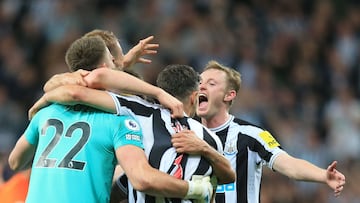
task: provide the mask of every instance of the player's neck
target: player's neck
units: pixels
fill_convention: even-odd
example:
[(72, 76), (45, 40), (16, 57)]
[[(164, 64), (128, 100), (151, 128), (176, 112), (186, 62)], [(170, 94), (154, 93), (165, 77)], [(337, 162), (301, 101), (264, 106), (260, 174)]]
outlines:
[(210, 117), (207, 118), (203, 117), (202, 120), (202, 124), (209, 128), (215, 128), (220, 126), (227, 122), (230, 116), (231, 115), (227, 112), (229, 111), (219, 111), (214, 115)]

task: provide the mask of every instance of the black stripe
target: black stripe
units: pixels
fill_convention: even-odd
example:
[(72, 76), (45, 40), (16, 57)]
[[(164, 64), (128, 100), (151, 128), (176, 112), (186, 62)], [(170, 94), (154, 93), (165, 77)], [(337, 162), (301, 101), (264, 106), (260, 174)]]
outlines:
[(171, 135), (166, 128), (165, 122), (161, 119), (161, 114), (160, 110), (156, 110), (158, 111), (153, 111), (153, 129), (154, 143), (150, 152), (149, 157), (149, 162), (151, 166), (155, 168), (159, 168), (162, 156), (166, 150), (172, 147), (171, 140)]
[[(196, 170), (194, 173), (194, 175), (201, 175), (205, 174), (208, 171), (211, 166), (211, 164), (205, 158), (201, 157), (200, 161)], [(202, 130), (203, 132), (203, 140), (207, 142), (209, 145), (217, 150), (217, 145), (215, 141), (211, 135), (203, 128)]]
[[(158, 169), (160, 166), (161, 159), (165, 151), (171, 147), (172, 147), (171, 142), (171, 136), (167, 129), (166, 128), (165, 123), (161, 118), (161, 114), (160, 110), (154, 111), (154, 108), (152, 112), (153, 114), (153, 129), (154, 143), (151, 150), (150, 151), (149, 157), (148, 159), (151, 166)], [(145, 202), (150, 203), (155, 203), (156, 199), (154, 196), (151, 196), (146, 194), (145, 197)]]
[(225, 193), (216, 193), (215, 200), (216, 203), (225, 203)]
[(117, 97), (118, 101), (120, 102), (121, 106), (124, 106), (130, 109), (131, 109), (132, 112), (135, 112), (133, 113), (140, 116), (144, 116), (148, 117), (152, 115), (155, 108), (153, 108), (145, 106), (144, 105), (137, 102), (132, 101), (125, 99), (121, 97)]
[[(237, 178), (236, 182), (237, 200), (238, 202), (242, 202), (246, 203), (248, 198), (247, 195), (247, 188), (248, 180), (247, 176), (248, 172), (248, 155), (247, 144), (248, 146), (250, 140), (246, 139), (250, 137), (245, 136), (240, 139), (237, 140), (237, 150), (238, 150), (236, 158), (236, 172)], [(238, 139), (240, 135), (238, 135)]]

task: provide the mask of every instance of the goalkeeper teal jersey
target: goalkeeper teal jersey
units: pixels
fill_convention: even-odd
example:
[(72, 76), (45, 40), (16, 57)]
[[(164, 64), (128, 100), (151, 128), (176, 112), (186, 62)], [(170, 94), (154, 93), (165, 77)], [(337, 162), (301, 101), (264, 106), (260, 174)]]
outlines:
[(131, 116), (118, 116), (79, 105), (75, 106), (65, 106), (53, 104), (48, 107), (41, 109), (31, 121), (25, 132), (26, 139), (32, 144), (37, 146), (32, 168), (28, 194), (26, 202), (31, 203), (39, 203), (43, 202), (60, 203), (98, 203), (109, 202), (110, 191), (114, 169), (117, 162), (115, 151), (116, 149), (125, 145), (133, 145), (143, 148), (140, 125)]

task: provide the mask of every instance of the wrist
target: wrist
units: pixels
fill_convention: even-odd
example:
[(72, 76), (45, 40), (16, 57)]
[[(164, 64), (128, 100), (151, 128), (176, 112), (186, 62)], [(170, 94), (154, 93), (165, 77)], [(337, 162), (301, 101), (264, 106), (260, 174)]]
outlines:
[(201, 147), (200, 154), (202, 156), (210, 162), (212, 163), (216, 160), (214, 160), (214, 156), (212, 154), (214, 150), (211, 146), (206, 143), (206, 144)]
[(152, 96), (158, 100), (159, 100), (160, 102), (161, 98), (163, 98), (165, 94), (168, 94), (165, 92), (166, 91), (160, 88), (155, 86), (154, 95), (150, 95)]
[(187, 181), (188, 183), (188, 189), (187, 193), (185, 197), (185, 199), (198, 199), (201, 195), (201, 191), (198, 189), (200, 189), (194, 181)]
[(212, 195), (213, 187), (211, 183), (210, 184), (210, 179), (207, 175), (206, 177), (202, 176), (194, 175), (191, 181), (187, 181), (189, 186), (188, 189), (185, 199), (207, 199), (211, 197)]

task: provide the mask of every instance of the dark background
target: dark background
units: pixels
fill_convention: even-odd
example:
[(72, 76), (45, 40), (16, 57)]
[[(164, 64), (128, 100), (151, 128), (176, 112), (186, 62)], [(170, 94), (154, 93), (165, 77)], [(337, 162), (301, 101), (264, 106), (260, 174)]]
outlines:
[(148, 82), (154, 83), (157, 73), (166, 65), (172, 63), (189, 64), (200, 72), (208, 60), (214, 59), (225, 65), (238, 70), (242, 75), (243, 85), (237, 101), (232, 108), (232, 113), (236, 116), (266, 127), (281, 144), (288, 153), (325, 168), (334, 160), (339, 161), (338, 168), (346, 175), (347, 183), (341, 197), (335, 199), (331, 190), (326, 185), (296, 182), (264, 168), (262, 187), (262, 203), (342, 202), (346, 203), (359, 202), (360, 183), (360, 79), (360, 1), (338, 0), (251, 0), (246, 1), (206, 0), (144, 0), (0, 0), (0, 147), (3, 179), (7, 180), (12, 174), (6, 165), (7, 157), (16, 140), (23, 132), (28, 123), (27, 116), (28, 108), (43, 94), (42, 85), (54, 74), (68, 71), (64, 59), (64, 54), (70, 43), (85, 33), (96, 28), (109, 30), (116, 33), (125, 53), (140, 40), (150, 35), (155, 35), (155, 42), (160, 44), (157, 55), (147, 57), (153, 60), (151, 65), (137, 64), (134, 68), (141, 73)]

